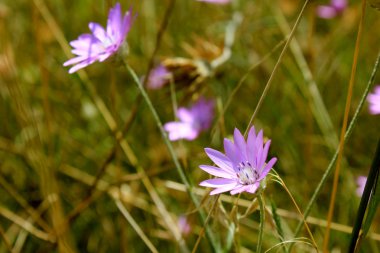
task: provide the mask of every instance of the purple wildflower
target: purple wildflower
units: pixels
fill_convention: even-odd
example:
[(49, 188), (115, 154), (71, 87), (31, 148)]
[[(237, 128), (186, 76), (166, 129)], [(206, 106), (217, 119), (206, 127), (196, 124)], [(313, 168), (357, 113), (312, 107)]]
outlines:
[(317, 8), (317, 14), (320, 18), (329, 19), (333, 18), (342, 13), (347, 6), (347, 0), (331, 0), (329, 5), (319, 5)]
[(95, 62), (96, 61), (102, 62), (118, 51), (122, 44), (123, 44), (132, 24), (132, 20), (131, 11), (126, 12), (124, 16), (122, 16), (121, 7), (118, 2), (114, 7), (110, 9), (106, 29), (104, 29), (100, 24), (92, 22), (88, 24), (92, 34), (83, 34), (79, 36), (77, 40), (71, 41), (70, 44), (73, 48), (71, 52), (77, 56), (65, 62), (63, 66), (75, 65), (69, 71), (70, 74)]
[(367, 100), (369, 103), (369, 110), (371, 114), (380, 114), (380, 85), (379, 85), (375, 87), (374, 92), (375, 93), (370, 93), (367, 98)]
[(152, 89), (159, 89), (163, 87), (169, 81), (172, 76), (171, 72), (168, 71), (162, 64), (159, 65), (153, 69), (152, 69), (147, 82), (147, 88)]
[(212, 175), (220, 178), (209, 179), (200, 183), (201, 186), (216, 188), (209, 194), (212, 195), (229, 191), (232, 195), (243, 192), (255, 193), (260, 186), (260, 182), (265, 178), (276, 162), (278, 158), (272, 158), (267, 164), (266, 162), (271, 141), (269, 139), (264, 146), (263, 133), (262, 129), (256, 136), (255, 128), (252, 126), (248, 134), (247, 143), (238, 129), (235, 128), (234, 135), (234, 143), (225, 137), (224, 142), (225, 155), (218, 151), (210, 148), (206, 148), (205, 151), (209, 158), (218, 166), (200, 165), (200, 168)]
[(164, 125), (164, 129), (169, 133), (169, 140), (173, 141), (181, 139), (193, 140), (197, 138), (200, 133), (201, 132), (210, 128), (214, 114), (214, 100), (205, 100), (204, 98), (200, 98), (196, 103), (189, 108), (180, 107), (177, 111), (177, 116), (180, 121), (178, 122), (169, 122)]
[(362, 196), (362, 195), (364, 191), (365, 186), (367, 179), (367, 177), (363, 176), (359, 176), (356, 181), (356, 182), (358, 186), (357, 190), (356, 188), (356, 193), (358, 196)]
[(181, 215), (178, 219), (178, 226), (180, 230), (183, 235), (188, 235), (191, 231), (191, 225), (189, 223), (187, 218), (185, 217), (187, 216)]
[(231, 0), (198, 0), (196, 1), (203, 2), (204, 2), (216, 4), (227, 4), (231, 2)]

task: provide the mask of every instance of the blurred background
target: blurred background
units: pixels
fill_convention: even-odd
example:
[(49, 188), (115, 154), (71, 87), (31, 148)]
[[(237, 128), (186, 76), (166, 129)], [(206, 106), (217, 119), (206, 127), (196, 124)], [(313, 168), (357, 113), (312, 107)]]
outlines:
[[(146, 244), (121, 210), (127, 210), (158, 252), (178, 252), (182, 250), (175, 235), (163, 218), (171, 217), (191, 251), (202, 229), (203, 225), (179, 177), (154, 120), (125, 66), (113, 60), (93, 64), (79, 74), (68, 74), (68, 68), (61, 65), (71, 57), (69, 42), (89, 31), (88, 22), (98, 22), (105, 27), (109, 10), (116, 1), (5, 0), (0, 3), (0, 252), (148, 252)], [(189, 179), (196, 186), (209, 176), (197, 167), (211, 162), (204, 153), (205, 146), (223, 151), (223, 138), (232, 136), (234, 128), (245, 131), (288, 35), (304, 2), (296, 0), (258, 1), (236, 0), (229, 4), (219, 5), (195, 1), (147, 0), (120, 1), (123, 11), (130, 9), (137, 15), (127, 39), (129, 47), (128, 63), (141, 78), (146, 74), (151, 60), (154, 65), (169, 59), (174, 66), (176, 57), (209, 62), (221, 55), (225, 45), (226, 28), (237, 13), (242, 17), (241, 24), (237, 22), (231, 57), (198, 83), (187, 81), (174, 85), (176, 104), (169, 86), (147, 91), (163, 123), (175, 120), (173, 105), (189, 106), (200, 96), (216, 99), (215, 117), (212, 127), (194, 140), (173, 142), (176, 153)], [(275, 76), (271, 87), (253, 122), (257, 129), (263, 129), (266, 137), (272, 140), (270, 155), (279, 157), (275, 169), (286, 184), (300, 208), (304, 210), (338, 146), (361, 9), (361, 1), (349, 1), (347, 8), (329, 20), (315, 14), (319, 4), (330, 4), (326, 1), (314, 1), (307, 6), (294, 38)], [(356, 177), (368, 174), (378, 138), (379, 117), (369, 114), (366, 104), (345, 147), (329, 249), (335, 252), (346, 252), (360, 197), (356, 193)], [(219, 201), (209, 222), (216, 238), (227, 252), (255, 252), (259, 225), (259, 211), (254, 211), (239, 220), (230, 240), (231, 209), (236, 200), (227, 194)], [(292, 241), (294, 230), (300, 219), (295, 207), (284, 188), (272, 180), (268, 180), (264, 195), (268, 210), (265, 224), (263, 249), (267, 250), (285, 239)], [(367, 5), (350, 114), (354, 112), (363, 94), (379, 51), (380, 39), (377, 30), (380, 12)], [(331, 175), (311, 211), (310, 228), (318, 245), (322, 245), (332, 182)], [(369, 236), (362, 244), (362, 252), (379, 252), (379, 219), (375, 219)], [(196, 192), (204, 210), (210, 211), (215, 198), (208, 196), (208, 188)], [(254, 197), (244, 193), (238, 203), (238, 212), (243, 213)], [(197, 252), (210, 252), (212, 248), (206, 238), (202, 238)], [(312, 252), (311, 246), (298, 242), (292, 252)], [(280, 220), (284, 234), (279, 236), (278, 222), (274, 219)], [(156, 37), (160, 30), (162, 34), (159, 44)], [(270, 215), (273, 205), (278, 215)], [(163, 205), (157, 204), (155, 192)], [(305, 231), (300, 237), (309, 237)], [(150, 183), (143, 182), (147, 175)], [(167, 18), (167, 26), (162, 25)]]

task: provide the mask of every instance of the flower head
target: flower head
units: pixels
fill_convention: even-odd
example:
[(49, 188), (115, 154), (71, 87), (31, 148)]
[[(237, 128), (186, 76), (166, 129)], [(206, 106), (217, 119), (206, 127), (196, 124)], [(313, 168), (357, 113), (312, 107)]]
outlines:
[(216, 4), (227, 4), (231, 2), (231, 0), (198, 0), (196, 1), (202, 2), (206, 2)]
[(379, 85), (375, 87), (374, 92), (375, 93), (370, 93), (367, 98), (367, 100), (369, 103), (369, 110), (371, 114), (380, 114), (380, 85)]
[(364, 191), (365, 186), (367, 179), (367, 177), (363, 176), (359, 176), (356, 181), (357, 185), (358, 186), (356, 190), (356, 194), (359, 196), (363, 196), (362, 195)]
[(329, 19), (333, 18), (342, 13), (347, 6), (347, 0), (331, 0), (329, 5), (319, 5), (317, 8), (317, 14), (320, 18)]
[(158, 66), (151, 70), (151, 72), (149, 75), (147, 83), (147, 88), (152, 89), (158, 89), (162, 88), (165, 84), (167, 84), (171, 77), (172, 77), (172, 73), (165, 68), (162, 64), (158, 65)]
[(178, 122), (169, 122), (164, 125), (164, 129), (169, 133), (169, 140), (173, 141), (181, 139), (193, 140), (197, 138), (200, 133), (201, 132), (210, 128), (214, 114), (214, 100), (205, 100), (204, 98), (200, 98), (196, 103), (189, 108), (180, 107), (177, 111), (177, 116), (180, 121)]
[(225, 137), (224, 142), (225, 155), (218, 151), (210, 148), (206, 148), (205, 151), (208, 156), (217, 166), (204, 165), (200, 165), (201, 169), (218, 178), (206, 180), (200, 183), (201, 186), (216, 188), (209, 194), (212, 195), (229, 191), (232, 195), (243, 192), (255, 193), (259, 187), (261, 181), (265, 178), (276, 162), (278, 158), (271, 158), (267, 164), (266, 162), (271, 141), (269, 139), (264, 145), (263, 134), (262, 130), (256, 135), (255, 127), (251, 127), (246, 141), (238, 129), (235, 129), (234, 134), (234, 143)]
[(123, 17), (121, 10), (121, 6), (118, 2), (114, 7), (110, 9), (106, 29), (104, 29), (100, 24), (92, 22), (88, 24), (92, 34), (83, 34), (79, 36), (77, 40), (71, 41), (70, 44), (73, 48), (71, 52), (77, 56), (65, 62), (63, 66), (75, 65), (69, 71), (70, 74), (95, 62), (96, 61), (102, 62), (117, 52), (124, 42), (132, 23), (131, 11), (126, 12)]

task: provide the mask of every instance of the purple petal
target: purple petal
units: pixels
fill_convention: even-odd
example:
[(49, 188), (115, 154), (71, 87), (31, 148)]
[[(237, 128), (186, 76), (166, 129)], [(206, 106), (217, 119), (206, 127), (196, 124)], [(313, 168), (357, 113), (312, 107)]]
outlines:
[(214, 176), (231, 179), (235, 178), (236, 180), (236, 174), (229, 172), (231, 171), (226, 171), (221, 168), (213, 166), (205, 165), (200, 165), (199, 167), (203, 170), (210, 174)]
[(217, 188), (222, 187), (228, 185), (235, 184), (235, 185), (237, 184), (236, 180), (232, 179), (218, 178), (213, 178), (215, 179), (210, 179), (202, 181), (199, 185), (201, 186), (208, 187)]
[(260, 184), (261, 183), (257, 182), (254, 184), (249, 185), (249, 186), (246, 191), (252, 194), (256, 192), (260, 185)]
[(347, 6), (347, 0), (331, 0), (331, 6), (335, 8), (338, 12), (342, 12)]
[(254, 126), (252, 126), (248, 134), (247, 143), (247, 153), (248, 161), (254, 166), (256, 166), (256, 162), (255, 159), (257, 150), (256, 149), (256, 132)]
[(268, 141), (267, 141), (262, 151), (261, 156), (258, 156), (259, 160), (258, 163), (257, 168), (262, 168), (267, 158), (268, 153), (271, 142), (270, 140)]
[(230, 159), (220, 152), (216, 150), (209, 148), (205, 148), (205, 151), (206, 153), (213, 162), (222, 169), (231, 173), (235, 173), (235, 172), (232, 166)]
[(92, 23), (89, 23), (89, 27), (93, 34), (96, 38), (103, 42), (107, 40), (107, 37), (106, 32), (103, 27), (99, 24), (94, 22), (90, 22)]
[(235, 188), (235, 189), (230, 192), (231, 194), (232, 195), (236, 195), (234, 194), (240, 193), (246, 191), (248, 190), (246, 189), (248, 189), (250, 185), (240, 185), (240, 186)]
[(336, 9), (330, 6), (326, 5), (320, 5), (322, 6), (318, 6), (316, 12), (317, 10), (317, 14), (320, 18), (329, 19), (334, 18), (338, 14)]
[(192, 123), (194, 120), (194, 115), (192, 115), (192, 114), (187, 108), (181, 107), (177, 110), (177, 114), (176, 114), (179, 119), (184, 122)]
[(192, 126), (186, 123), (180, 122), (169, 122), (164, 125), (164, 129), (168, 132), (170, 141), (175, 141), (181, 139), (193, 140), (198, 136), (199, 132), (192, 128)]
[(235, 146), (229, 139), (225, 138), (224, 141), (224, 149), (227, 157), (232, 161), (233, 167), (234, 169), (241, 161), (239, 160), (239, 156), (237, 155), (237, 151)]
[(120, 33), (122, 20), (121, 7), (120, 3), (116, 3), (115, 7), (110, 9), (108, 17), (107, 26), (107, 35), (111, 38), (116, 39), (120, 38)]
[(234, 184), (229, 184), (222, 187), (217, 188), (210, 192), (210, 195), (213, 195), (229, 191), (237, 187), (236, 183)]
[(260, 181), (264, 178), (266, 177), (266, 176), (273, 167), (276, 162), (277, 162), (277, 158), (272, 158), (266, 165), (261, 172), (259, 172), (260, 177), (259, 177), (258, 181)]
[(244, 161), (244, 162), (248, 160), (247, 155), (246, 149), (247, 151), (245, 140), (243, 136), (237, 128), (235, 128), (234, 133), (234, 143), (238, 150), (239, 150), (237, 155), (240, 155), (240, 161)]

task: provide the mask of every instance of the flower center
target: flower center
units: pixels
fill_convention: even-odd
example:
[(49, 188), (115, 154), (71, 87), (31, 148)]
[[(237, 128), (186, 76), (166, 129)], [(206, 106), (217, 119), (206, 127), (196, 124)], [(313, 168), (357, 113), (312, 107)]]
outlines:
[(237, 176), (239, 179), (241, 184), (245, 185), (254, 184), (257, 180), (259, 177), (258, 173), (255, 168), (253, 168), (251, 164), (247, 161), (245, 162), (241, 162), (237, 167)]

